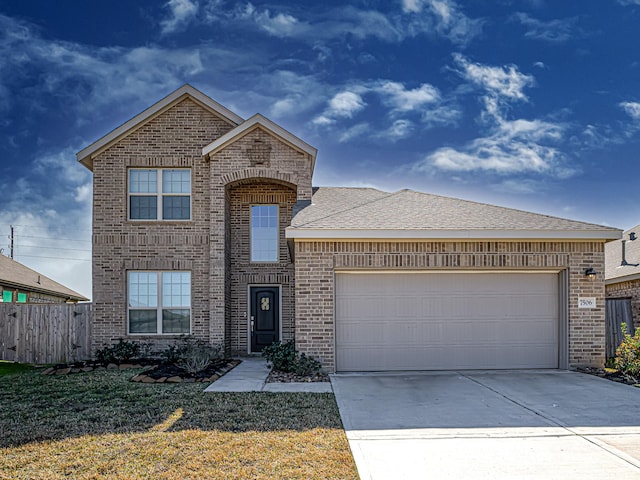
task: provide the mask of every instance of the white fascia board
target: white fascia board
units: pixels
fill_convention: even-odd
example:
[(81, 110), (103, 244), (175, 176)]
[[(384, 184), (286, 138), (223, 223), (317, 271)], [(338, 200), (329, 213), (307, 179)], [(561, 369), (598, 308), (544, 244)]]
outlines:
[(350, 239), (354, 240), (373, 239), (395, 239), (400, 240), (423, 239), (470, 239), (477, 240), (481, 239), (554, 240), (591, 240), (606, 241), (620, 238), (622, 231), (612, 230), (539, 230), (535, 229), (525, 230), (484, 229), (450, 230), (409, 229), (399, 230), (353, 229), (309, 229), (288, 227), (285, 232), (286, 238), (299, 239), (316, 239), (320, 240), (331, 239)]
[(190, 85), (186, 84), (173, 92), (142, 112), (90, 145), (81, 150), (76, 154), (77, 160), (91, 170), (93, 170), (93, 160), (94, 156), (115, 141), (127, 135), (146, 122), (163, 112), (169, 107), (182, 98), (189, 96), (195, 100), (223, 120), (234, 126), (242, 123), (244, 119), (201, 92)]
[(303, 153), (310, 155), (312, 159), (312, 172), (314, 170), (317, 149), (308, 144), (299, 138), (260, 114), (256, 114), (244, 122), (202, 149), (202, 155), (206, 157), (211, 155), (231, 144), (238, 138), (250, 132), (259, 126), (272, 133), (281, 139), (295, 149)]
[(610, 285), (629, 281), (640, 280), (640, 273), (634, 273), (636, 274), (631, 274), (623, 276), (606, 279), (605, 280), (605, 285)]

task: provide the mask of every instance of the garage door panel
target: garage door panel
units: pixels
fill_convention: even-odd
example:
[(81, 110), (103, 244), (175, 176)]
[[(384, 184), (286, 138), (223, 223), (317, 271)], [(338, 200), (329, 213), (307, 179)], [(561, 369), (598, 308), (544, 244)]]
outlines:
[(453, 274), (336, 274), (336, 358), (338, 371), (356, 371), (436, 369), (558, 368), (558, 282), (556, 274)]

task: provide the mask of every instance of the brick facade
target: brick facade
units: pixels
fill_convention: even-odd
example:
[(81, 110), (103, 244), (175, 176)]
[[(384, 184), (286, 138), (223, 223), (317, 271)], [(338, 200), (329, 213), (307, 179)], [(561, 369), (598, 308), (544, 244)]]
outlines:
[(606, 285), (606, 297), (614, 299), (617, 298), (631, 298), (631, 306), (634, 326), (640, 329), (640, 280), (630, 280)]
[[(237, 137), (227, 138), (235, 125), (188, 97), (169, 106), (122, 137), (93, 154), (94, 189), (93, 216), (93, 351), (122, 338), (150, 341), (159, 349), (177, 340), (175, 335), (127, 335), (127, 272), (133, 270), (183, 270), (191, 272), (191, 334), (212, 344), (223, 343), (228, 353), (235, 355), (249, 352), (248, 297), (250, 285), (280, 286), (282, 340), (295, 337), (298, 349), (318, 358), (328, 372), (335, 369), (334, 310), (334, 272), (362, 269), (419, 270), (557, 270), (567, 288), (566, 322), (569, 365), (602, 365), (604, 361), (604, 279), (586, 280), (584, 270), (590, 266), (602, 272), (604, 253), (603, 242), (487, 241), (334, 241), (294, 240), (295, 264), (291, 258), (284, 230), (290, 224), (295, 203), (311, 200), (312, 155), (264, 124), (238, 131)], [(191, 219), (187, 221), (129, 221), (127, 209), (127, 170), (134, 167), (151, 168), (188, 168), (191, 172)], [(257, 204), (279, 205), (279, 257), (276, 263), (254, 263), (250, 261), (250, 206)], [(596, 309), (577, 309), (580, 296), (596, 298)], [(203, 157), (202, 149), (218, 139), (222, 143)]]
[[(93, 351), (122, 338), (149, 341), (159, 349), (174, 342), (177, 337), (170, 335), (127, 335), (127, 270), (183, 270), (191, 272), (191, 331), (194, 336), (213, 344), (222, 343), (235, 354), (247, 352), (247, 290), (249, 284), (268, 284), (281, 286), (283, 336), (290, 339), (293, 334), (293, 272), (284, 237), (284, 228), (290, 223), (292, 206), (298, 199), (309, 199), (311, 194), (311, 159), (264, 130), (257, 127), (207, 159), (202, 157), (202, 149), (235, 127), (188, 98), (167, 109), (95, 156), (93, 163), (94, 181), (93, 210)], [(191, 172), (191, 221), (129, 221), (127, 209), (127, 172), (130, 167), (167, 168), (189, 168)], [(249, 205), (257, 203), (279, 204), (280, 208), (280, 260), (277, 265), (252, 265), (249, 261)]]
[[(406, 270), (487, 270), (491, 271), (510, 270), (547, 270), (566, 272), (568, 291), (567, 298), (568, 362), (570, 366), (585, 365), (603, 366), (605, 359), (605, 321), (604, 280), (601, 276), (592, 282), (583, 275), (586, 268), (594, 267), (601, 272), (604, 259), (604, 244), (599, 242), (423, 242), (295, 241), (296, 310), (296, 327), (295, 336), (297, 347), (302, 351), (320, 359), (326, 370), (335, 370), (334, 273), (341, 270), (387, 269), (399, 271)], [(596, 309), (577, 309), (578, 297), (596, 297)]]

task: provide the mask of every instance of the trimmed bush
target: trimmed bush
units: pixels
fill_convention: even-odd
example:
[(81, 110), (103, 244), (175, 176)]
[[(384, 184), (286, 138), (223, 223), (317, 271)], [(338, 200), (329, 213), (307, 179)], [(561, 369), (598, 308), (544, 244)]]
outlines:
[(309, 376), (319, 372), (321, 368), (321, 363), (312, 357), (308, 356), (304, 353), (300, 354), (296, 351), (294, 341), (291, 340), (287, 342), (275, 342), (263, 349), (262, 354), (272, 366), (273, 370), (305, 376)]

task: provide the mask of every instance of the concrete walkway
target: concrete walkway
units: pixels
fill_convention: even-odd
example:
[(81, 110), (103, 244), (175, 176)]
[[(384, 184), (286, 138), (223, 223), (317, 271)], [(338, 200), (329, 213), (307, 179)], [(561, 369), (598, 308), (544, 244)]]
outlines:
[(265, 359), (258, 357), (247, 357), (242, 359), (242, 363), (237, 366), (204, 390), (206, 392), (293, 392), (316, 393), (332, 393), (331, 382), (265, 383), (269, 372)]
[(375, 480), (398, 479), (572, 479), (591, 480), (609, 478), (640, 479), (640, 389), (576, 372), (560, 371), (513, 372), (455, 372), (424, 374), (331, 376), (333, 387), (347, 436), (361, 479)]

